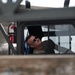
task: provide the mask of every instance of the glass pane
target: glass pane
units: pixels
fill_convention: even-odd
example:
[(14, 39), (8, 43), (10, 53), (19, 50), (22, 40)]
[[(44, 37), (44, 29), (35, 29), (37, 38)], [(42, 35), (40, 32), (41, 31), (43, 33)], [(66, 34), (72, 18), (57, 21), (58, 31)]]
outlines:
[(75, 36), (72, 36), (71, 47), (72, 50), (75, 54)]
[(60, 42), (65, 43), (69, 43), (69, 36), (61, 36), (60, 38)]
[[(60, 24), (58, 25), (57, 23), (56, 25), (50, 25), (48, 24), (48, 25), (41, 25), (42, 31), (43, 32), (44, 36), (42, 37), (42, 41), (48, 40), (48, 39), (51, 39), (56, 44), (58, 45), (61, 46), (61, 48), (60, 47), (58, 47), (58, 50), (56, 48), (54, 49), (56, 54), (59, 54), (59, 53), (62, 54), (65, 53), (67, 49), (67, 50), (70, 49), (70, 51), (73, 51), (74, 52), (74, 44), (75, 42), (74, 42), (75, 40), (74, 39), (75, 39), (75, 36), (74, 36), (75, 35), (74, 32), (75, 32), (75, 29), (72, 24)], [(27, 35), (27, 33), (28, 31), (26, 31), (24, 29), (25, 35)], [(64, 49), (62, 49), (62, 47), (64, 47)], [(71, 40), (71, 38), (73, 39)], [(49, 32), (48, 32), (49, 29)], [(35, 30), (35, 28), (34, 29)], [(38, 24), (37, 24), (38, 25)], [(49, 28), (48, 28), (49, 27)], [(27, 30), (27, 29), (26, 30)], [(39, 34), (39, 33), (38, 33)], [(71, 48), (71, 49), (70, 48)]]

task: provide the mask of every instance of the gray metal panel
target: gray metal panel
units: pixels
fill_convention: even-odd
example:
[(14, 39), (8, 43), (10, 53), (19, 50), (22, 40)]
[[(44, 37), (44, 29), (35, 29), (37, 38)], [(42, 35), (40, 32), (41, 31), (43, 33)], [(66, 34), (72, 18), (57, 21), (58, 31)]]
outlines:
[(60, 20), (58, 21), (63, 20), (69, 20), (70, 19), (75, 20), (75, 7), (72, 7), (68, 8), (52, 8), (48, 9), (36, 10), (26, 10), (22, 12), (19, 12), (8, 15), (3, 15), (5, 14), (1, 15), (0, 16), (0, 21), (35, 21), (48, 20)]
[(17, 54), (20, 55), (24, 54), (24, 32), (23, 25), (19, 23), (16, 24), (18, 24), (17, 29)]

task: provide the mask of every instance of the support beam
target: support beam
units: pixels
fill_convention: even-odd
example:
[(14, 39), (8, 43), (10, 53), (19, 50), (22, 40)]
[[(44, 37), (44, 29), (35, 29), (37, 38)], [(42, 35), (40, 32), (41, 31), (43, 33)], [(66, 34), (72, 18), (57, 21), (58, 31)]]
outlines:
[(17, 54), (19, 55), (23, 55), (24, 53), (24, 32), (23, 25), (20, 24), (22, 23), (17, 23)]
[[(18, 12), (14, 14), (10, 15), (5, 15), (5, 16), (1, 14), (0, 15), (0, 21), (44, 21), (42, 20), (46, 21), (44, 20), (54, 21), (52, 22), (56, 21), (60, 21), (65, 20), (63, 21), (67, 20), (69, 23), (69, 20), (75, 20), (75, 7), (71, 7), (69, 8), (54, 8), (50, 9), (52, 8), (48, 9), (36, 10), (26, 10), (22, 12)], [(20, 10), (19, 9), (19, 11), (20, 11)]]

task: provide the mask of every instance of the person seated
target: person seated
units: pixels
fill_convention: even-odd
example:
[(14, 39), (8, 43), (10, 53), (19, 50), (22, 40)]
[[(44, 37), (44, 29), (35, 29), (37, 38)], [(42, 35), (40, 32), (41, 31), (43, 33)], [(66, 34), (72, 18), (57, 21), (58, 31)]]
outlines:
[(55, 50), (58, 50), (58, 47), (61, 51), (62, 53), (62, 50), (65, 54), (67, 52), (68, 53), (72, 53), (74, 52), (70, 52), (72, 51), (68, 49), (60, 46), (54, 43), (51, 39), (43, 41), (42, 41), (37, 37), (33, 35), (29, 35), (28, 37), (27, 35), (26, 41), (29, 46), (34, 49), (33, 55), (34, 54), (55, 54)]

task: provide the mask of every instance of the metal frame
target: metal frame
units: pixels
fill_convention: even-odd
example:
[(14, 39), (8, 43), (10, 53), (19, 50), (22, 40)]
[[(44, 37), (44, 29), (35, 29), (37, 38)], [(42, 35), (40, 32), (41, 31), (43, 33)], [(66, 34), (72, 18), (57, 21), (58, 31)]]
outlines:
[[(48, 9), (36, 10), (26, 10), (20, 13), (18, 12), (12, 15), (8, 15), (6, 14), (0, 15), (0, 21), (40, 21), (44, 20), (57, 21), (63, 21), (61, 20), (66, 21), (75, 20), (75, 7), (72, 7), (68, 8), (54, 8), (50, 9), (52, 8)], [(32, 16), (34, 17), (29, 17)], [(20, 10), (19, 9), (19, 11), (20, 11)]]
[[(37, 25), (48, 24), (54, 24), (52, 25), (57, 24), (59, 24), (64, 22), (65, 23), (74, 23), (75, 21), (75, 7), (65, 8), (55, 8), (41, 9), (37, 10), (29, 9), (25, 9), (25, 8), (24, 6), (20, 6), (20, 4), (22, 0), (18, 0), (14, 3), (13, 4), (12, 0), (7, 0), (9, 1), (5, 4), (3, 4), (0, 0), (0, 22), (2, 22), (6, 21), (10, 22), (14, 21), (15, 22), (19, 22), (23, 21), (22, 23), (18, 23), (17, 26), (17, 53), (19, 54), (23, 54), (23, 50), (25, 50), (21, 48), (24, 48), (21, 46), (25, 45), (23, 43), (24, 40), (21, 39), (23, 39), (22, 34), (23, 36), (23, 29), (24, 25), (27, 26), (25, 25), (30, 25), (34, 24), (32, 25), (39, 24)], [(0, 26), (0, 29), (5, 37), (5, 39), (6, 39), (8, 43), (11, 47), (11, 50), (12, 48), (14, 54), (16, 54), (13, 47), (10, 42), (10, 41), (7, 36), (5, 36), (5, 34), (2, 28)]]

